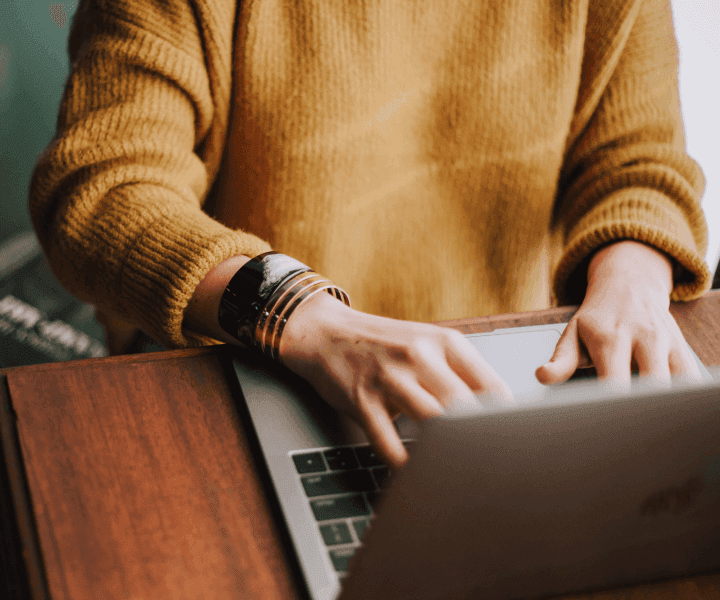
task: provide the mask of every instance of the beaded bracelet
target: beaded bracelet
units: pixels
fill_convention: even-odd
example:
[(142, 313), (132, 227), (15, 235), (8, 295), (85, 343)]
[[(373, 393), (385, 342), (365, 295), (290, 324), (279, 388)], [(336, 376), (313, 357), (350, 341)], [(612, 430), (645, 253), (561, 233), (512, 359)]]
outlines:
[(272, 251), (260, 255), (247, 262), (230, 280), (221, 299), (218, 315), (219, 325), (228, 333), (246, 345), (255, 347), (278, 362), (281, 336), (289, 317), (302, 303), (318, 292), (325, 291), (350, 306), (350, 301), (346, 292), (302, 263), (282, 254)]

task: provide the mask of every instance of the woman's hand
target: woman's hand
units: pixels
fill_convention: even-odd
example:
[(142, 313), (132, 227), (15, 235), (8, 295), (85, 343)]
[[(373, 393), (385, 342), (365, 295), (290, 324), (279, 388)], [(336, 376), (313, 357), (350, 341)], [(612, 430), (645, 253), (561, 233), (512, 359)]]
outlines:
[(426, 324), (403, 321), (370, 315), (351, 309), (329, 295), (322, 293), (314, 296), (300, 306), (289, 319), (283, 334), (280, 349), (281, 360), (290, 369), (311, 383), (324, 400), (337, 409), (348, 413), (363, 425), (375, 449), (392, 467), (400, 467), (407, 461), (407, 454), (393, 425), (394, 418), (403, 413), (416, 420), (438, 415), (452, 402), (472, 400), (473, 393), (487, 392), (509, 400), (512, 394), (507, 386), (467, 340), (457, 331)]
[(630, 386), (631, 364), (635, 364), (642, 375), (651, 377), (659, 383), (669, 384), (671, 375), (684, 375), (700, 379), (700, 372), (677, 324), (669, 311), (669, 295), (672, 288), (672, 264), (663, 254), (644, 244), (631, 241), (621, 241), (600, 250), (593, 256), (588, 269), (588, 287), (584, 301), (566, 328), (550, 361), (535, 372), (539, 381), (546, 384), (560, 383), (568, 379), (576, 369), (594, 365), (600, 378), (611, 378), (625, 389)]
[[(415, 420), (439, 414), (453, 401), (472, 400), (473, 393), (484, 392), (493, 394), (501, 401), (512, 398), (510, 390), (470, 343), (459, 332), (431, 325), (402, 321), (369, 315), (349, 308), (328, 294), (319, 293), (306, 300), (294, 311), (283, 332), (280, 349), (281, 360), (290, 369), (307, 380), (330, 405), (351, 415), (364, 427), (371, 441), (384, 460), (394, 467), (402, 466), (407, 459), (407, 454), (393, 425), (393, 419), (403, 412)], [(232, 344), (239, 343), (219, 326), (217, 317), (221, 296), (230, 279), (249, 259), (244, 256), (235, 256), (214, 267), (199, 284), (185, 312), (185, 325), (196, 332)]]

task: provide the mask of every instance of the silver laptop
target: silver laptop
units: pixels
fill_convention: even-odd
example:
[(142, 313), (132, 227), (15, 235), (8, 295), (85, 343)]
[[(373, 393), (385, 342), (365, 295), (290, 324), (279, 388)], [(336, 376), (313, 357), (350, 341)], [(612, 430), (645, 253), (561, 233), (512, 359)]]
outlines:
[[(701, 476), (697, 462), (712, 464), (712, 456), (720, 457), (720, 441), (702, 446), (682, 437), (672, 443), (673, 420), (658, 421), (648, 410), (658, 398), (676, 402), (661, 406), (673, 416), (686, 393), (665, 395), (638, 389), (621, 400), (594, 382), (546, 388), (535, 380), (535, 369), (550, 359), (565, 323), (503, 330), (466, 336), (511, 388), (519, 405), (512, 410), (471, 412), (434, 419), (418, 427), (407, 419), (398, 421), (398, 430), (412, 452), (409, 465), (394, 477), (376, 456), (359, 426), (326, 405), (306, 382), (261, 357), (240, 352), (233, 364), (240, 390), (239, 405), (250, 417), (300, 573), (313, 600), (333, 600), (344, 585), (349, 598), (376, 597), (379, 589), (386, 598), (434, 598), (481, 594), (490, 598), (568, 592), (679, 573), (720, 564), (720, 542), (714, 554), (694, 545), (696, 563), (686, 564), (689, 559), (648, 560), (645, 545), (682, 534), (693, 521), (685, 522), (691, 511), (662, 514), (651, 523), (636, 510), (637, 498), (628, 498), (617, 482), (637, 481), (631, 492), (650, 497), (666, 488), (689, 486)], [(715, 539), (720, 540), (720, 491), (703, 484), (702, 498), (715, 498)], [(617, 565), (607, 559), (626, 544), (634, 545), (637, 561)], [(614, 456), (615, 462), (597, 477), (595, 456)], [(720, 440), (720, 404), (713, 420), (697, 412)], [(615, 537), (600, 534), (622, 520)], [(636, 418), (637, 406), (644, 407), (647, 423)], [(679, 463), (664, 471), (669, 454)], [(609, 563), (603, 570), (592, 561), (599, 557)], [(589, 549), (585, 555), (576, 553), (578, 543)], [(361, 540), (374, 540), (362, 549)]]

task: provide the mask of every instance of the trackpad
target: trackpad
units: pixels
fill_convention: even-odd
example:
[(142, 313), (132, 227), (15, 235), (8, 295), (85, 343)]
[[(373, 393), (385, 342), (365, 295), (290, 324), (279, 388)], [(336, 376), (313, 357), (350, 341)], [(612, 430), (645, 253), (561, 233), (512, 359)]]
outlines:
[(536, 369), (549, 361), (552, 356), (565, 324), (531, 331), (498, 330), (489, 334), (474, 334), (465, 336), (473, 345), (487, 362), (500, 376), (512, 390), (515, 400), (524, 403), (531, 403), (543, 399), (546, 389), (535, 377)]
[[(510, 387), (515, 399), (523, 404), (537, 402), (543, 399), (547, 388), (538, 382), (535, 376), (535, 370), (550, 359), (565, 327), (565, 323), (552, 325), (517, 329), (499, 330), (484, 334), (470, 334), (465, 336), (488, 363)], [(395, 423), (402, 438), (413, 438), (417, 436), (419, 426), (407, 417), (401, 415)]]

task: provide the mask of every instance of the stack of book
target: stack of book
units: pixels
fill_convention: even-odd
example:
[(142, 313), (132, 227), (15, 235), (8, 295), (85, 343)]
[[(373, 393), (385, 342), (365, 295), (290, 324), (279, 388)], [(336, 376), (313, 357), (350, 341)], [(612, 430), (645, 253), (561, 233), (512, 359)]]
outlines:
[(6, 367), (107, 356), (102, 326), (96, 321), (93, 307), (78, 300), (61, 287), (53, 275), (33, 232), (24, 232), (0, 244), (0, 367)]

